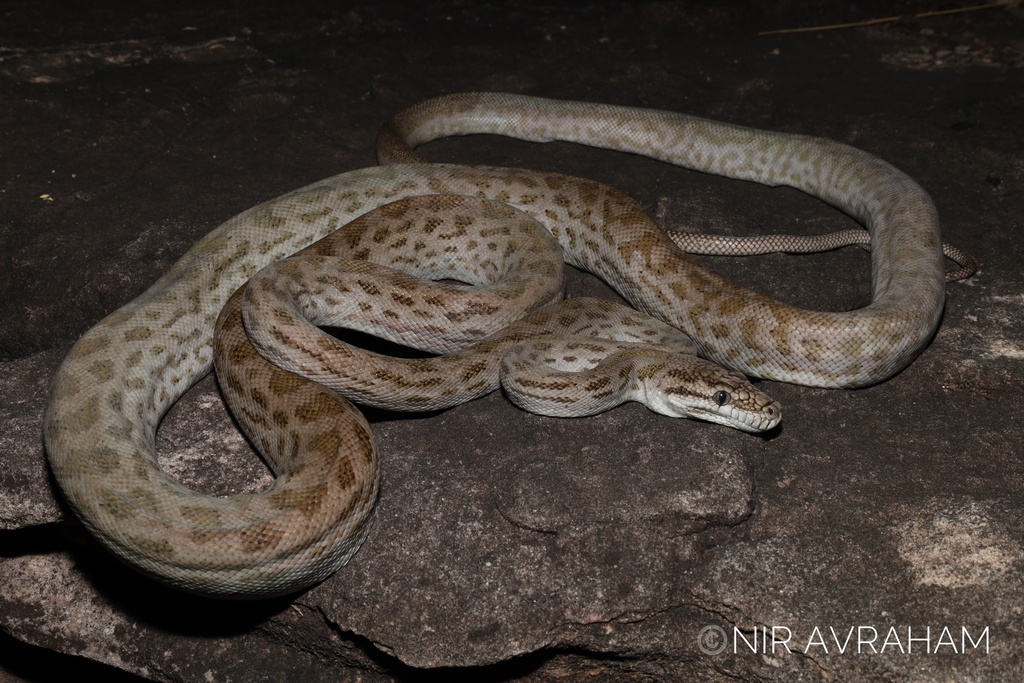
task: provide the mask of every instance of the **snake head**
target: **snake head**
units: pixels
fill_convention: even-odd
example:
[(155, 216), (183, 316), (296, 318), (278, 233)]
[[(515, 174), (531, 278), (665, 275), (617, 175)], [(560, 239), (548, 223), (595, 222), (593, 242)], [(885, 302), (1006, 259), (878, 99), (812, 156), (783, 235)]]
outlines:
[(676, 355), (671, 362), (661, 363), (644, 383), (643, 402), (654, 411), (667, 416), (693, 418), (721, 424), (748, 432), (762, 432), (770, 430), (779, 424), (782, 416), (780, 404), (753, 386), (744, 375), (697, 357)]

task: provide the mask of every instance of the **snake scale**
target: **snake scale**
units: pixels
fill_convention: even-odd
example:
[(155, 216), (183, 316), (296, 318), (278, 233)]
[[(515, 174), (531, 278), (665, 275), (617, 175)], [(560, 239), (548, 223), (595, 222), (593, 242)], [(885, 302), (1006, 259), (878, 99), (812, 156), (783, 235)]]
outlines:
[[(778, 422), (778, 408), (737, 374), (822, 387), (858, 387), (883, 381), (907, 365), (926, 345), (937, 327), (944, 301), (943, 256), (936, 211), (928, 195), (908, 176), (870, 154), (830, 140), (756, 130), (669, 112), (490, 93), (443, 96), (406, 109), (381, 130), (377, 156), (387, 165), (343, 173), (263, 203), (229, 220), (204, 237), (142, 295), (97, 323), (72, 348), (51, 383), (43, 434), (52, 471), (74, 511), (105, 546), (136, 569), (178, 588), (212, 596), (253, 598), (291, 593), (319, 582), (347, 561), (363, 541), (376, 505), (378, 464), (368, 423), (338, 391), (362, 400), (372, 386), (386, 397), (404, 391), (419, 402), (434, 392), (415, 372), (378, 367), (354, 390), (324, 388), (264, 360), (247, 334), (249, 289), (239, 289), (264, 267), (305, 248), (364, 214), (400, 213), (419, 195), (457, 196), (485, 203), (456, 210), (501, 212), (494, 202), (545, 227), (569, 264), (596, 274), (616, 289), (632, 306), (672, 326), (661, 331), (591, 299), (554, 305), (549, 291), (525, 307), (521, 330), (563, 319), (588, 337), (609, 326), (626, 329), (626, 341), (545, 339), (531, 349), (520, 347), (533, 332), (501, 332), (502, 321), (454, 327), (427, 363), (475, 349), (500, 347), (501, 359), (441, 372), (493, 390), (498, 363), (511, 373), (532, 361), (573, 360), (592, 347), (611, 342), (619, 360), (632, 356), (630, 334), (668, 342), (682, 330), (702, 357), (726, 366), (710, 379), (710, 402), (764, 413), (762, 427)], [(541, 171), (425, 164), (412, 148), (442, 136), (488, 133), (535, 141), (563, 140), (644, 155), (686, 168), (776, 186), (792, 186), (836, 206), (863, 224), (871, 234), (872, 298), (868, 307), (843, 313), (801, 311), (740, 287), (698, 266), (633, 200), (599, 183)], [(168, 408), (211, 367), (216, 352), (220, 384), (242, 424), (276, 476), (274, 485), (258, 494), (216, 498), (195, 493), (162, 473), (155, 458), (155, 431)], [(403, 294), (407, 276), (394, 273), (386, 252), (383, 264), (349, 263), (349, 281), (323, 274), (312, 292), (359, 290), (368, 328), (415, 336), (403, 322), (420, 315), (428, 328), (446, 315), (444, 294)], [(430, 251), (430, 241), (404, 238), (399, 227), (369, 227), (351, 240)], [(519, 391), (558, 403), (561, 379), (527, 373)], [(270, 325), (260, 344), (304, 347)], [(308, 289), (294, 296), (307, 318), (320, 315)], [(689, 392), (686, 371), (667, 370), (678, 391)], [(612, 378), (589, 380), (589, 393), (602, 394)], [(639, 374), (652, 375), (669, 361), (648, 361)], [(296, 370), (318, 371), (308, 357), (294, 361)], [(476, 275), (455, 272), (441, 277), (470, 282)], [(489, 305), (472, 304), (463, 310), (470, 318)], [(268, 308), (272, 319), (284, 309), (277, 299)], [(625, 377), (631, 372), (616, 364), (611, 375)], [(456, 238), (450, 253), (470, 249)], [(568, 306), (567, 312), (551, 314), (547, 306)], [(418, 220), (420, 229), (432, 230), (431, 220)], [(303, 259), (319, 259), (316, 246)], [(557, 363), (543, 372), (565, 372)]]

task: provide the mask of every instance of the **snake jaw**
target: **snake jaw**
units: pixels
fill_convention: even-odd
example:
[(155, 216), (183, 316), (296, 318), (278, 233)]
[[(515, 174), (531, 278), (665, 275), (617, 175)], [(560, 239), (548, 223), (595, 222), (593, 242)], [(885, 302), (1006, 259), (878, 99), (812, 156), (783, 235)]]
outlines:
[[(650, 405), (655, 412), (672, 417), (681, 417), (695, 419), (722, 425), (742, 431), (752, 433), (759, 433), (771, 430), (781, 422), (781, 409), (778, 403), (773, 401), (768, 405), (757, 411), (727, 407), (719, 407), (712, 402), (708, 405), (675, 405), (676, 410), (661, 410)], [(673, 405), (670, 401), (663, 405)]]
[(742, 431), (753, 433), (759, 433), (771, 430), (781, 423), (782, 415), (780, 403), (771, 401), (756, 411), (752, 410), (744, 411), (731, 417), (735, 418), (727, 424)]

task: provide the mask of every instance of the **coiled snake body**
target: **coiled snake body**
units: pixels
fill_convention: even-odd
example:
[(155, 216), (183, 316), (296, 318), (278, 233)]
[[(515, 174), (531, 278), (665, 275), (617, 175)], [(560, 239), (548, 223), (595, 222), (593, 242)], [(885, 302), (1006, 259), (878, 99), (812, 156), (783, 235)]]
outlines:
[[(573, 359), (609, 342), (618, 362), (632, 360), (631, 343), (644, 336), (664, 345), (695, 346), (701, 356), (748, 375), (821, 387), (854, 387), (880, 382), (906, 366), (924, 347), (936, 329), (944, 301), (943, 257), (936, 212), (927, 194), (907, 176), (869, 154), (832, 141), (744, 128), (666, 112), (496, 94), (465, 94), (438, 98), (404, 111), (382, 131), (378, 155), (391, 165), (344, 173), (279, 197), (234, 217), (204, 237), (141, 296), (96, 324), (72, 349), (52, 382), (43, 433), (53, 473), (76, 513), (108, 548), (140, 570), (190, 592), (233, 597), (259, 597), (293, 592), (324, 579), (355, 552), (367, 531), (377, 497), (377, 463), (369, 427), (359, 412), (337, 394), (263, 360), (275, 344), (301, 353), (290, 369), (318, 376), (320, 351), (275, 326), (291, 296), (299, 313), (319, 319), (318, 299), (360, 297), (351, 314), (367, 328), (412, 345), (421, 328), (441, 330), (440, 319), (461, 323), (439, 335), (433, 352), (452, 354), (395, 372), (380, 364), (335, 389), (360, 400), (404, 394), (412, 404), (440, 406), (439, 374), (474, 386), (467, 396), (494, 389), (499, 364), (513, 374), (531, 359)], [(597, 183), (539, 171), (423, 164), (410, 148), (440, 136), (490, 132), (535, 141), (558, 139), (642, 154), (688, 168), (773, 185), (789, 185), (827, 201), (862, 222), (872, 235), (872, 302), (858, 311), (839, 313), (801, 311), (730, 283), (695, 264), (630, 198)], [(357, 229), (339, 249), (356, 260), (374, 244), (384, 245), (385, 263), (353, 266), (345, 277), (321, 274), (314, 286), (289, 293), (280, 278), (239, 290), (257, 272), (369, 212), (400, 217), (423, 195), (461, 196), (453, 217), (506, 210), (543, 224), (571, 264), (599, 275), (635, 307), (686, 333), (692, 344), (668, 327), (587, 299), (568, 303), (562, 313), (548, 311), (561, 280), (543, 289), (517, 315), (528, 314), (513, 332), (501, 332), (511, 321), (476, 319), (491, 304), (471, 303), (452, 316), (444, 295), (424, 294), (383, 267), (415, 262), (432, 249), (430, 239), (402, 235), (415, 222), (430, 234), (431, 219)], [(212, 366), (215, 345), (220, 383), (238, 418), (278, 478), (260, 494), (213, 499), (185, 488), (159, 470), (154, 451), (156, 427), (168, 408)], [(709, 416), (724, 404), (747, 429), (765, 428), (778, 422), (778, 407), (729, 370), (699, 371)], [(641, 360), (640, 379), (616, 364), (610, 372), (636, 391), (644, 376), (667, 375), (677, 392), (690, 393), (693, 377), (661, 360)], [(601, 328), (624, 330), (613, 342), (549, 339), (534, 347), (521, 347), (524, 338), (546, 332), (558, 319), (586, 337), (602, 337)], [(559, 395), (560, 378), (527, 376), (512, 392), (529, 401), (577, 402)], [(588, 382), (588, 402), (613, 382), (605, 377)], [(450, 253), (474, 249), (457, 234), (454, 230)], [(314, 246), (305, 257), (314, 269), (321, 255)], [(436, 276), (473, 281), (458, 270)], [(674, 415), (669, 399), (655, 398), (653, 402)], [(466, 357), (482, 347), (490, 362)]]

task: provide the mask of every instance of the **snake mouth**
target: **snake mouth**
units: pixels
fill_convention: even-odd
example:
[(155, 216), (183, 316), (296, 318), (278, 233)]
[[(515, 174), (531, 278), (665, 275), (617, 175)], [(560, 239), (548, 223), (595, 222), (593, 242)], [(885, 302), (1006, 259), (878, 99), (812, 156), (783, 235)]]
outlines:
[(725, 426), (749, 433), (764, 433), (777, 427), (782, 422), (781, 408), (776, 404), (769, 404), (757, 412), (741, 410), (729, 407), (717, 407), (713, 409), (698, 407), (690, 407), (683, 416)]

